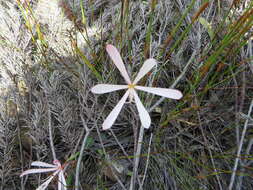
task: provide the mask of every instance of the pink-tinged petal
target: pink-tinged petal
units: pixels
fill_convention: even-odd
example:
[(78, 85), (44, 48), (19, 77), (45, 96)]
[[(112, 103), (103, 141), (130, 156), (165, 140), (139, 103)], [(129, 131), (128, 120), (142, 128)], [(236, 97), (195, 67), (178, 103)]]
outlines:
[(120, 72), (123, 77), (127, 83), (128, 84), (132, 83), (131, 82), (131, 81), (125, 67), (121, 57), (117, 49), (112, 45), (108, 44), (106, 47), (107, 52)]
[(99, 84), (95, 86), (91, 89), (91, 91), (92, 93), (97, 94), (102, 94), (115, 91), (125, 89), (129, 88), (128, 87), (127, 85), (119, 85), (103, 84)]
[(45, 190), (54, 177), (58, 174), (59, 170), (55, 172), (44, 182), (44, 183), (39, 186), (36, 190)]
[(61, 166), (61, 165), (60, 161), (56, 159), (56, 160), (53, 161), (53, 163), (59, 167)]
[(59, 168), (55, 167), (57, 168), (53, 168), (43, 169), (45, 168), (41, 169), (30, 169), (25, 171), (21, 173), (20, 177), (23, 177), (25, 175), (37, 173), (43, 173), (48, 172), (55, 171)]
[(61, 189), (59, 190), (67, 190), (67, 185), (64, 175), (63, 171), (60, 171), (59, 175), (60, 177), (60, 181), (59, 180), (58, 185), (60, 182), (61, 185)]
[(151, 124), (151, 119), (147, 111), (143, 105), (141, 101), (138, 96), (138, 95), (135, 90), (132, 90), (133, 95), (134, 97), (138, 112), (139, 112), (140, 119), (142, 124), (144, 128), (149, 128)]
[(38, 190), (45, 190), (54, 177), (55, 176), (49, 176), (51, 177), (46, 180), (48, 181), (46, 181), (37, 188), (35, 189)]
[(155, 59), (149, 58), (151, 59), (146, 60), (138, 73), (134, 81), (133, 80), (133, 84), (137, 84), (138, 81), (152, 69), (157, 63)]
[(141, 90), (147, 92), (155, 94), (161, 96), (168, 98), (174, 99), (178, 99), (182, 98), (183, 95), (182, 94), (179, 90), (174, 89), (160, 88), (149, 87), (139, 86), (135, 86), (135, 89)]
[(129, 90), (127, 90), (123, 97), (121, 99), (111, 112), (105, 120), (102, 125), (103, 130), (105, 130), (111, 128), (111, 127), (115, 121), (121, 110), (123, 106), (126, 101), (126, 100), (129, 95)]
[(57, 167), (54, 165), (39, 161), (35, 161), (30, 164), (33, 166), (46, 167), (52, 168), (53, 167)]
[(61, 180), (62, 182), (61, 177), (60, 173), (62, 172), (59, 172), (58, 177), (58, 190), (62, 190), (61, 186), (62, 188)]

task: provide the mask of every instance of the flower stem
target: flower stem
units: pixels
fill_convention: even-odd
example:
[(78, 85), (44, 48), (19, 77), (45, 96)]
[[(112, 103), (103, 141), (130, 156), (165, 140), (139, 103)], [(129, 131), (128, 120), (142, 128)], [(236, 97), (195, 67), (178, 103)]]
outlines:
[(52, 128), (51, 114), (50, 107), (49, 103), (47, 101), (48, 109), (48, 123), (49, 127), (48, 125), (49, 135), (50, 145), (53, 157), (53, 160), (56, 160), (56, 155), (53, 141)]
[(134, 190), (135, 188), (135, 183), (137, 174), (138, 175), (137, 173), (139, 164), (141, 151), (143, 139), (144, 133), (144, 128), (145, 127), (141, 126), (139, 134), (139, 138), (138, 140), (137, 147), (135, 155), (134, 165), (132, 178), (131, 179), (130, 189), (128, 190)]

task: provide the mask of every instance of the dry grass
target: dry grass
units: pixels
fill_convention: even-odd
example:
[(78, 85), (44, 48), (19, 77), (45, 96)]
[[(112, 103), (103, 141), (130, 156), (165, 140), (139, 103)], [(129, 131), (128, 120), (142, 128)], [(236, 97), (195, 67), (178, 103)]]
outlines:
[[(252, 124), (251, 102), (253, 95), (252, 37), (253, 5), (250, 1), (203, 1), (170, 0), (151, 1), (85, 0), (81, 1), (73, 0), (52, 0), (28, 1), (0, 0), (0, 164), (0, 190), (19, 189), (35, 189), (48, 175), (31, 175), (20, 179), (20, 173), (29, 168), (32, 161), (39, 160), (50, 163), (53, 159), (48, 130), (52, 126), (53, 142), (57, 158), (68, 165), (65, 172), (69, 189), (129, 189), (134, 169), (134, 161), (136, 157), (137, 141), (140, 134), (140, 123), (137, 110), (133, 104), (126, 104), (111, 130), (101, 131), (101, 124), (122, 96), (122, 92), (98, 96), (91, 93), (90, 88), (98, 83), (123, 83), (123, 79), (105, 52), (105, 45), (109, 43), (115, 45), (120, 51), (129, 72), (134, 76), (146, 58), (152, 57), (158, 60), (160, 66), (140, 83), (167, 88), (172, 86), (183, 91), (184, 97), (179, 101), (163, 100), (156, 96), (139, 93), (144, 105), (149, 109), (153, 125), (144, 134), (135, 189), (151, 190), (156, 189), (180, 189), (184, 190), (209, 189), (228, 189), (245, 190), (252, 189)], [(53, 181), (47, 189), (57, 189), (57, 182)]]

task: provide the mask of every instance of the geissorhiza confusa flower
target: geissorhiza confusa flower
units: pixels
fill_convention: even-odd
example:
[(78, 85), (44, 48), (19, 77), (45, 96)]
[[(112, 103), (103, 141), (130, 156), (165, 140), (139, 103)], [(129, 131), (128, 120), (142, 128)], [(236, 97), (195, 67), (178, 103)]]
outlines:
[(53, 164), (49, 164), (44, 162), (39, 161), (35, 161), (30, 164), (33, 166), (43, 167), (45, 168), (30, 169), (25, 171), (21, 173), (20, 177), (22, 177), (25, 175), (37, 173), (54, 172), (44, 183), (39, 186), (36, 190), (42, 190), (46, 189), (49, 184), (56, 175), (58, 175), (58, 190), (67, 190), (66, 181), (64, 175), (63, 168), (59, 160), (54, 160)]
[(140, 120), (144, 128), (149, 128), (151, 124), (151, 120), (149, 115), (147, 111), (140, 100), (136, 91), (137, 90), (145, 91), (151, 93), (169, 98), (175, 99), (179, 99), (182, 97), (182, 93), (178, 90), (174, 89), (160, 88), (149, 87), (139, 86), (137, 84), (143, 76), (149, 72), (157, 63), (154, 59), (147, 59), (144, 63), (136, 77), (132, 82), (127, 72), (121, 57), (117, 49), (112, 45), (106, 45), (106, 49), (110, 57), (118, 69), (128, 85), (99, 84), (92, 88), (91, 91), (96, 94), (101, 94), (119, 90), (128, 89), (124, 95), (105, 120), (102, 125), (103, 130), (109, 129), (112, 126), (121, 110), (128, 97), (130, 98), (130, 102), (133, 98), (135, 101), (140, 118)]

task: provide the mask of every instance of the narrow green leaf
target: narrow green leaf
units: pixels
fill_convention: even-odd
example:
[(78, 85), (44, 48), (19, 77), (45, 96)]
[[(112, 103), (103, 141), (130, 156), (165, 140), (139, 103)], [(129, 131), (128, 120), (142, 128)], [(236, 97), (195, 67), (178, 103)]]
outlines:
[(78, 47), (76, 47), (76, 51), (77, 55), (79, 55), (83, 62), (87, 65), (90, 70), (91, 68), (92, 73), (99, 79), (102, 79), (101, 75), (99, 73), (96, 69), (94, 65), (91, 63), (90, 62), (86, 57), (81, 51)]

